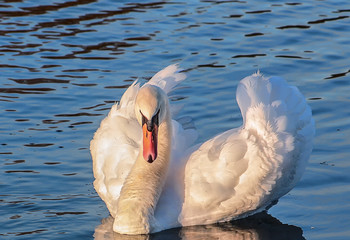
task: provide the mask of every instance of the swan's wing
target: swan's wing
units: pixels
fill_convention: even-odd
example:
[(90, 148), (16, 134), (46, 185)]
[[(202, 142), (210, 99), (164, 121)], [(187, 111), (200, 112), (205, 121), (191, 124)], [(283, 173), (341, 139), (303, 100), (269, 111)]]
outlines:
[[(114, 216), (116, 212), (115, 206), (119, 197), (120, 191), (127, 176), (138, 155), (142, 137), (142, 133), (141, 128), (136, 119), (134, 111), (135, 99), (140, 88), (140, 84), (135, 81), (126, 91), (123, 95), (119, 104), (115, 104), (111, 109), (107, 117), (101, 123), (100, 127), (96, 132), (93, 139), (90, 144), (90, 149), (93, 161), (93, 170), (95, 179), (94, 186), (100, 197), (106, 204), (111, 214)], [(170, 65), (154, 75), (150, 81), (145, 84), (152, 84), (158, 86), (167, 93), (171, 91), (182, 81), (186, 78), (185, 74), (181, 72), (177, 65)], [(175, 107), (175, 111), (180, 109)]]
[(177, 85), (181, 82), (186, 79), (186, 75), (180, 71), (183, 69), (179, 69), (178, 64), (173, 64), (163, 69), (153, 76), (147, 84), (151, 84), (159, 87), (164, 90), (167, 94), (174, 90)]
[[(310, 107), (306, 102), (305, 98), (296, 86), (289, 86), (284, 79), (277, 77), (266, 78), (258, 73), (244, 79), (240, 83), (237, 90), (237, 100), (244, 118), (244, 134), (256, 135), (260, 138), (258, 143), (263, 146), (260, 142), (265, 141), (270, 144), (265, 144), (266, 148), (270, 150), (268, 157), (275, 160), (276, 165), (269, 169), (276, 170), (273, 176), (277, 176), (276, 187), (271, 192), (276, 199), (285, 194), (293, 188), (300, 179), (303, 173), (313, 147), (313, 140), (315, 133), (315, 125)], [(260, 96), (256, 98), (252, 98), (256, 92), (260, 92)], [(252, 99), (249, 102), (248, 98)]]
[(90, 144), (90, 149), (93, 161), (93, 170), (95, 179), (94, 186), (101, 199), (105, 202), (111, 214), (114, 216), (116, 212), (116, 202), (119, 197), (120, 191), (125, 179), (136, 159), (139, 151), (142, 135), (139, 125), (135, 117), (134, 108), (135, 98), (140, 88), (139, 84), (134, 82), (123, 95), (119, 104), (115, 104), (111, 109), (107, 117), (101, 123), (99, 128), (96, 132), (93, 139)]
[(265, 78), (258, 73), (244, 79), (240, 83), (237, 90), (237, 101), (240, 107), (244, 121), (242, 128), (230, 130), (206, 142), (196, 151), (190, 157), (185, 169), (185, 198), (183, 208), (179, 220), (183, 225), (206, 224), (243, 217), (264, 209), (269, 206), (272, 202), (285, 194), (292, 189), (301, 176), (312, 149), (312, 141), (314, 134), (314, 122), (311, 115), (311, 111), (304, 98), (297, 88), (288, 86), (283, 79), (275, 77)]

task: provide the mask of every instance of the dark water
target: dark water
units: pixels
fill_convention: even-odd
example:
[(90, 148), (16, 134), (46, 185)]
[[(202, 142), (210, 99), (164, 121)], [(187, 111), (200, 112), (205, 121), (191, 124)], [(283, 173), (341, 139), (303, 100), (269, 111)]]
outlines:
[[(174, 100), (186, 104), (183, 114), (192, 116), (200, 134), (200, 141), (206, 140), (215, 134), (241, 124), (241, 117), (235, 101), (235, 89), (239, 80), (259, 69), (266, 75), (280, 75), (301, 89), (312, 108), (317, 127), (315, 147), (302, 181), (265, 215), (235, 223), (172, 230), (149, 237), (153, 239), (349, 239), (350, 235), (350, 63), (350, 2), (329, 0), (283, 1), (143, 1), (137, 3), (132, 1), (92, 0), (1, 0), (0, 5), (0, 223), (0, 239), (93, 239), (94, 231), (97, 239), (125, 239), (108, 231), (108, 211), (94, 190), (91, 159), (89, 152), (89, 140), (114, 102), (119, 100), (126, 87), (137, 78), (145, 80), (167, 65), (178, 62), (187, 70), (188, 78), (177, 91)], [(101, 235), (101, 229), (108, 232)]]

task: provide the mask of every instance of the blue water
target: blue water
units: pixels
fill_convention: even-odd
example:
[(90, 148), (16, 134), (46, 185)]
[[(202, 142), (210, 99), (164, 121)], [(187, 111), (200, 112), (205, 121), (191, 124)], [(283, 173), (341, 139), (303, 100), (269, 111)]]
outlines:
[(95, 234), (96, 239), (126, 239), (113, 233), (99, 234), (99, 229), (110, 229), (107, 209), (93, 188), (92, 162), (89, 151), (89, 141), (114, 102), (119, 100), (126, 87), (138, 78), (145, 81), (156, 72), (169, 64), (178, 63), (187, 71), (188, 78), (175, 93), (174, 100), (186, 104), (182, 114), (192, 116), (199, 133), (199, 141), (203, 141), (224, 130), (239, 126), (242, 121), (235, 99), (235, 89), (240, 79), (258, 70), (267, 75), (279, 75), (298, 87), (312, 107), (317, 129), (314, 149), (304, 176), (299, 184), (264, 215), (234, 223), (173, 230), (150, 236), (151, 239), (229, 239), (240, 237), (250, 239), (350, 239), (350, 149), (349, 145), (350, 133), (350, 2), (326, 0), (284, 1), (149, 1), (69, 0), (43, 1), (5, 0), (0, 3), (0, 239), (93, 239)]

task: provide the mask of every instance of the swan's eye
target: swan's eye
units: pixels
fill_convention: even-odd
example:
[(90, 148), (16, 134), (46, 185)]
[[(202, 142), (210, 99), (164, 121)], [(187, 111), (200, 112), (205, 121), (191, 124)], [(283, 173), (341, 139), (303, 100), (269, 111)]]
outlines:
[(148, 122), (148, 120), (142, 113), (140, 109), (140, 113), (142, 117), (142, 126)]
[(158, 126), (159, 124), (159, 117), (160, 109), (158, 109), (157, 113), (153, 116), (152, 121), (152, 122)]

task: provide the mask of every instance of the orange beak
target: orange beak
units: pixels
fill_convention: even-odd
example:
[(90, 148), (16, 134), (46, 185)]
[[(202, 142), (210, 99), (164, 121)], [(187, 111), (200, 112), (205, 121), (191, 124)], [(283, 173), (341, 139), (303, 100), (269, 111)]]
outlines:
[(143, 133), (143, 156), (146, 161), (150, 163), (152, 163), (157, 157), (157, 148), (158, 132), (158, 128), (157, 124), (154, 124), (153, 129), (150, 131), (148, 131), (146, 122), (142, 127)]

